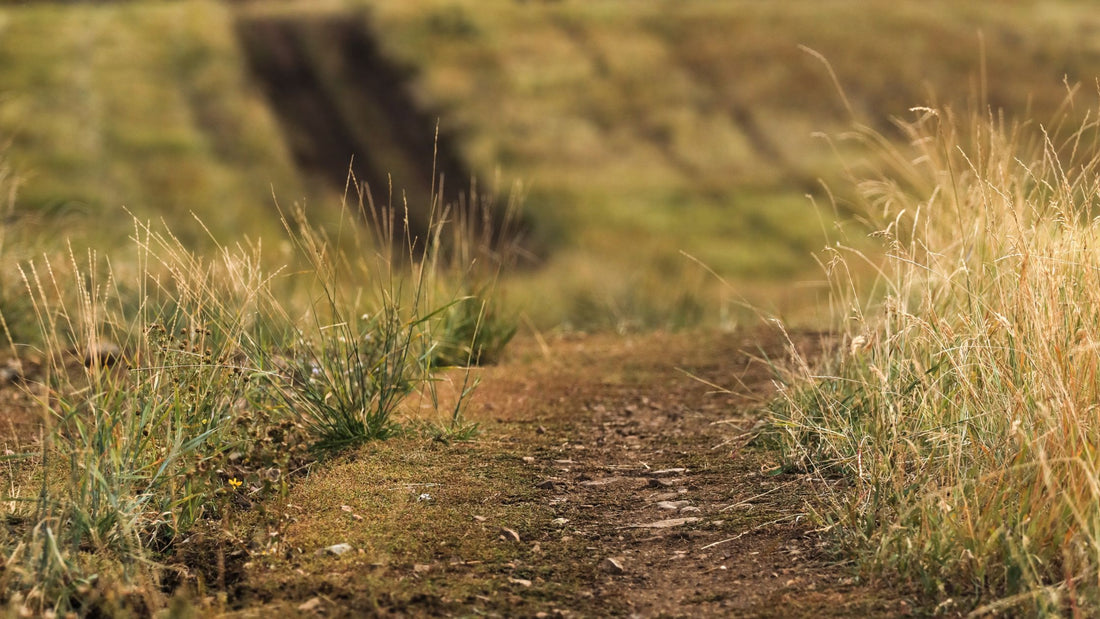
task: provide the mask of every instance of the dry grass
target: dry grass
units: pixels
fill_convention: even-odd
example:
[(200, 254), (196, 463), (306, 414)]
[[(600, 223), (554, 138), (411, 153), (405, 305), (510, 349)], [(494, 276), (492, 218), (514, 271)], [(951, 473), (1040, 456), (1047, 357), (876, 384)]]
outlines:
[[(942, 609), (1026, 614), (1095, 613), (1100, 609), (1100, 554), (1100, 453), (1097, 449), (1098, 355), (1100, 260), (1096, 205), (1100, 184), (1096, 122), (1047, 127), (1035, 123), (1011, 124), (992, 116), (960, 117), (945, 109), (918, 108), (901, 128), (910, 144), (883, 153), (896, 166), (861, 183), (866, 216), (875, 225), (887, 256), (874, 281), (852, 280), (849, 268), (868, 259), (839, 245), (823, 257), (834, 286), (836, 317), (844, 320), (848, 336), (823, 368), (802, 367), (792, 374), (776, 419), (791, 459), (828, 479), (844, 479), (822, 521), (861, 555), (868, 570), (885, 568), (941, 600)], [(866, 139), (882, 144), (879, 136), (864, 132)]]

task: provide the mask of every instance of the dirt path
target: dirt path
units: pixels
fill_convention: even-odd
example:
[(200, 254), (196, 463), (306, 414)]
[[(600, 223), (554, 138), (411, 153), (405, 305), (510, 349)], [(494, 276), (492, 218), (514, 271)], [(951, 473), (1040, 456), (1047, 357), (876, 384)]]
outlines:
[[(373, 446), (317, 472), (292, 492), (278, 558), (248, 561), (229, 603), (237, 616), (397, 614), (471, 616), (905, 616), (910, 606), (894, 594), (856, 583), (849, 571), (828, 561), (803, 513), (809, 480), (776, 473), (777, 455), (749, 442), (759, 429), (757, 405), (773, 392), (770, 369), (754, 357), (782, 358), (783, 343), (773, 332), (736, 335), (654, 335), (624, 338), (601, 336), (559, 341), (542, 348), (531, 341), (518, 343), (505, 364), (485, 370), (470, 415), (482, 421), (483, 435), (473, 443), (441, 445), (410, 439)], [(341, 541), (356, 550), (338, 557), (317, 554), (317, 549)], [(735, 393), (718, 393), (698, 379), (729, 387)], [(815, 347), (814, 338), (804, 337), (799, 345)]]

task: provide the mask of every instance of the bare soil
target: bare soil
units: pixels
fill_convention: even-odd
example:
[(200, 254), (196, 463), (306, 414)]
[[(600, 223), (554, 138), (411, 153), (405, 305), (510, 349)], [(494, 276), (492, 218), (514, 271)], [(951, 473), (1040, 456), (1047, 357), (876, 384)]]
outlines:
[[(754, 617), (899, 616), (912, 614), (916, 605), (896, 591), (858, 580), (851, 568), (832, 560), (806, 511), (814, 493), (811, 479), (782, 472), (779, 455), (753, 439), (762, 429), (760, 405), (774, 394), (773, 373), (765, 359), (780, 360), (787, 355), (787, 341), (776, 332), (574, 337), (550, 342), (518, 341), (502, 365), (481, 370), (481, 384), (467, 415), (481, 423), (482, 435), (472, 442), (446, 444), (406, 438), (372, 446), (320, 468), (291, 491), (278, 556), (248, 560), (222, 609), (242, 617), (401, 615), (466, 616), (750, 616)], [(340, 556), (325, 555), (322, 547), (347, 542), (354, 550)], [(820, 343), (815, 335), (795, 337), (798, 346), (811, 353)]]
[[(793, 345), (812, 356), (822, 341), (814, 334), (796, 335), (793, 344), (778, 332), (759, 330), (729, 334), (708, 333), (571, 336), (548, 342), (528, 337), (511, 345), (502, 364), (476, 371), (481, 382), (465, 415), (481, 432), (471, 441), (443, 441), (421, 433), (372, 444), (321, 463), (295, 479), (287, 495), (264, 503), (247, 502), (223, 521), (201, 523), (163, 561), (185, 577), (172, 607), (180, 612), (240, 617), (299, 616), (699, 617), (889, 617), (923, 613), (918, 599), (857, 576), (853, 568), (828, 555), (828, 546), (807, 512), (816, 495), (813, 478), (784, 471), (780, 454), (758, 437), (764, 428), (762, 407), (774, 394), (772, 362), (783, 363)], [(0, 387), (4, 448), (19, 451), (33, 445), (41, 412), (22, 388)], [(335, 556), (324, 548), (345, 543), (349, 551)], [(423, 400), (421, 413), (430, 417), (435, 407)], [(31, 376), (38, 371), (32, 360), (24, 369)]]

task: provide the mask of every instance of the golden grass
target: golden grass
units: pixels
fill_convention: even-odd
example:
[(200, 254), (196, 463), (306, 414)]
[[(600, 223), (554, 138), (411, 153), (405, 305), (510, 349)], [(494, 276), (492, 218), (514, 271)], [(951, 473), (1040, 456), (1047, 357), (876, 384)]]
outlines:
[(1100, 453), (1097, 449), (1098, 358), (1100, 259), (1096, 203), (1100, 182), (1096, 122), (1047, 128), (1037, 123), (1009, 124), (993, 116), (958, 117), (946, 109), (916, 108), (910, 121), (900, 125), (911, 145), (885, 153), (897, 166), (861, 183), (867, 219), (875, 224), (887, 257), (873, 281), (852, 279), (848, 270), (868, 257), (839, 245), (824, 256), (833, 285), (836, 317), (845, 321), (847, 337), (822, 369), (804, 366), (793, 373), (776, 420), (791, 459), (827, 478), (847, 480), (821, 515), (823, 522), (859, 553), (868, 569), (885, 570), (922, 588), (949, 610), (1030, 614), (1096, 613), (1100, 606), (1100, 554)]

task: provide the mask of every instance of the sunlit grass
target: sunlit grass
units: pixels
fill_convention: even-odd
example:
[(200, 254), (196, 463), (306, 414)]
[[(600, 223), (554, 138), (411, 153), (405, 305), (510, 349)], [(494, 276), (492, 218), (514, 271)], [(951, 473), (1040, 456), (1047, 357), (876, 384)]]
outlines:
[(825, 525), (860, 556), (868, 571), (891, 573), (926, 590), (947, 608), (1029, 614), (1096, 613), (1100, 605), (1097, 554), (1100, 543), (1100, 460), (1096, 446), (1098, 381), (1097, 346), (1100, 260), (1096, 200), (1100, 186), (1095, 122), (1049, 130), (1037, 123), (1011, 124), (994, 117), (960, 118), (947, 110), (919, 108), (902, 127), (910, 146), (889, 149), (896, 166), (862, 182), (866, 218), (875, 225), (887, 257), (873, 281), (851, 279), (848, 268), (868, 258), (839, 244), (823, 256), (833, 285), (835, 317), (844, 320), (845, 337), (822, 367), (801, 366), (790, 375), (775, 417), (791, 460), (828, 480), (841, 480), (820, 515)]
[[(271, 202), (272, 190), (296, 197), (302, 188), (277, 126), (258, 91), (251, 86), (236, 43), (229, 8), (217, 3), (196, 1), (185, 6), (136, 3), (72, 6), (43, 3), (0, 7), (0, 134), (9, 145), (6, 159), (24, 179), (19, 208), (31, 217), (48, 219), (52, 234), (60, 221), (73, 233), (81, 231), (92, 241), (106, 245), (126, 238), (130, 220), (123, 207), (142, 217), (163, 217), (171, 222), (187, 221), (196, 212), (217, 235), (245, 229), (254, 238), (279, 232), (278, 216), (255, 217), (255, 210)], [(197, 234), (186, 239), (191, 244), (205, 244), (205, 235)]]

